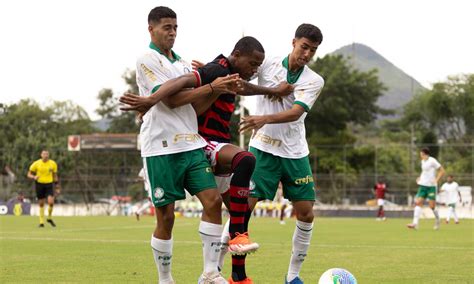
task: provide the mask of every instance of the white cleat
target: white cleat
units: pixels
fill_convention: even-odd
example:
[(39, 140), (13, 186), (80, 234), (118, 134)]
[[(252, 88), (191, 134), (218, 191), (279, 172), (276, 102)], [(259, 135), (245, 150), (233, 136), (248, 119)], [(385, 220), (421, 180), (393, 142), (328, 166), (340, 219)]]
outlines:
[(198, 282), (198, 284), (228, 284), (228, 281), (218, 272), (214, 272), (216, 273), (208, 274), (203, 274), (199, 277)]
[(418, 230), (418, 224), (416, 224), (410, 223), (412, 224), (407, 224), (407, 228), (411, 229)]

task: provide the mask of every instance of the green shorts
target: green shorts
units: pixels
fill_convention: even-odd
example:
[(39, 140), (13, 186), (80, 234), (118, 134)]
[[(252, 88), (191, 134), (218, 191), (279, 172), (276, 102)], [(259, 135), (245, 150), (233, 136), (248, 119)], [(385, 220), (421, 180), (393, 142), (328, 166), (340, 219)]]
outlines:
[(213, 173), (208, 161), (202, 149), (196, 149), (196, 150), (166, 155), (147, 157), (143, 159), (146, 166), (147, 179), (150, 184), (151, 191), (149, 195), (155, 207), (162, 207), (175, 201), (185, 199), (185, 188), (192, 196), (204, 190), (217, 188)]
[(311, 201), (315, 201), (315, 188), (314, 181), (308, 157), (297, 159), (282, 158), (260, 150), (250, 147), (249, 151), (256, 157), (256, 166), (252, 177), (250, 189), (250, 197), (258, 198), (260, 200), (266, 199), (273, 200), (277, 191), (280, 180), (283, 186), (283, 193), (285, 198), (291, 201), (300, 201), (304, 200)]
[(456, 207), (456, 203), (449, 203), (448, 206), (454, 208)]
[(435, 200), (436, 198), (436, 187), (434, 186), (426, 186), (420, 185), (418, 191), (416, 195), (416, 198), (423, 198), (429, 200)]

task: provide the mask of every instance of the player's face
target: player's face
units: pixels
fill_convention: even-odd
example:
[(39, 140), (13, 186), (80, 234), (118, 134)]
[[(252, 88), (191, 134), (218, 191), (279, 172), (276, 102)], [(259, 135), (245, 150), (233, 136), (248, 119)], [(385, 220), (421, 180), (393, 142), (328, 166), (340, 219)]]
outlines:
[(423, 152), (421, 150), (420, 154), (420, 158), (423, 160), (424, 160), (428, 158), (428, 155), (427, 155)]
[(298, 66), (300, 68), (306, 65), (314, 56), (319, 45), (319, 43), (315, 42), (312, 41), (306, 38), (302, 37), (303, 38), (297, 38), (293, 39), (293, 50), (291, 54), (291, 61), (296, 63)]
[(47, 161), (49, 158), (49, 152), (47, 151), (43, 151), (42, 150), (41, 155), (42, 160)]
[(234, 66), (233, 66), (241, 78), (245, 80), (250, 80), (252, 76), (256, 73), (258, 68), (263, 62), (265, 56), (264, 53), (255, 50), (250, 54), (242, 54), (238, 51), (234, 54), (235, 60)]
[(453, 177), (449, 176), (448, 176), (447, 180), (449, 183), (453, 182)]
[(173, 18), (162, 18), (158, 23), (150, 24), (148, 30), (149, 30), (153, 43), (157, 43), (158, 47), (165, 50), (169, 50), (173, 47), (177, 34), (177, 19)]

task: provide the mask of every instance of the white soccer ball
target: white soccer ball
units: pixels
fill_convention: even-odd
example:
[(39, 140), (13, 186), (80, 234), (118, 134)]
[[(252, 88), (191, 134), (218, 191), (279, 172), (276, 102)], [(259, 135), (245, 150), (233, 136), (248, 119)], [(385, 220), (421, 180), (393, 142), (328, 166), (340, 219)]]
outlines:
[(355, 277), (348, 271), (344, 269), (340, 268), (331, 268), (322, 274), (320, 278), (318, 283), (321, 284), (357, 284), (357, 281)]

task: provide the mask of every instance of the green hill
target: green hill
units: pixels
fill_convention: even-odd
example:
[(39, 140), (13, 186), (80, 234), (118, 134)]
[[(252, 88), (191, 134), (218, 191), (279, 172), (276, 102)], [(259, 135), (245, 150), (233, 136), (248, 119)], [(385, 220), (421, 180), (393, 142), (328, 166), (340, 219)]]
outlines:
[(383, 96), (379, 98), (378, 103), (380, 107), (399, 111), (402, 106), (412, 99), (413, 95), (425, 89), (420, 83), (393, 64), (371, 48), (365, 45), (358, 43), (353, 43), (336, 50), (331, 54), (340, 54), (347, 58), (349, 63), (355, 68), (362, 71), (368, 71), (372, 69), (377, 69), (378, 71), (379, 79), (387, 88)]

